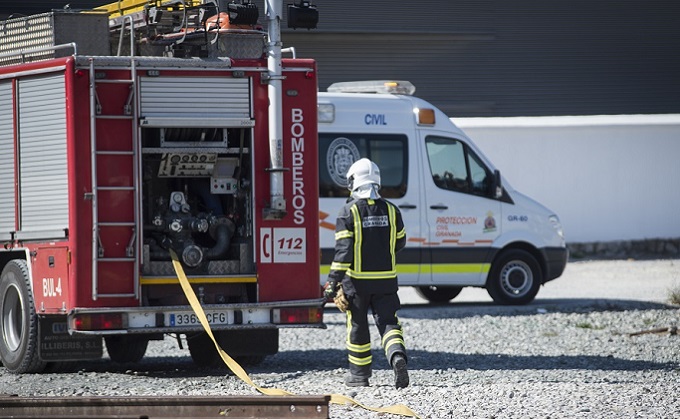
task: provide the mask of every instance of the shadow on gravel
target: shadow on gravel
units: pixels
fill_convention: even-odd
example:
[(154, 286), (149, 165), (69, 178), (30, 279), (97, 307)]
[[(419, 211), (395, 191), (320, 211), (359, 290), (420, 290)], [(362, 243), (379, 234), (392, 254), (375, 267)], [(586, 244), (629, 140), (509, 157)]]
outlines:
[[(409, 350), (409, 370), (439, 370), (444, 369), (467, 370), (594, 370), (619, 371), (673, 370), (678, 366), (673, 363), (662, 363), (640, 360), (629, 360), (617, 358), (610, 355), (599, 356), (585, 355), (563, 356), (519, 356), (492, 354), (460, 354), (445, 352), (433, 352), (421, 350)], [(252, 368), (248, 371), (255, 373), (308, 371), (312, 369), (316, 371), (329, 371), (345, 367), (346, 351), (334, 349), (306, 351), (290, 351), (282, 352), (269, 359), (259, 367)], [(374, 351), (374, 369), (389, 369), (386, 359), (378, 351)], [(310, 366), (310, 360), (315, 360), (314, 364)], [(328, 362), (317, 362), (321, 360)]]
[(604, 312), (617, 311), (679, 309), (678, 305), (670, 305), (654, 302), (627, 300), (603, 299), (536, 299), (531, 304), (520, 306), (506, 306), (491, 304), (484, 302), (463, 302), (459, 303), (453, 302), (441, 305), (425, 304), (417, 304), (403, 305), (398, 317), (404, 318), (427, 319), (453, 319), (487, 315), (500, 317), (552, 313), (561, 313), (565, 314), (574, 313)]
[(579, 355), (571, 356), (519, 356), (492, 354), (478, 354), (474, 355), (437, 352), (413, 351), (409, 353), (410, 359), (409, 368), (417, 369), (494, 370), (590, 370), (623, 371), (670, 370), (677, 368), (675, 363), (662, 363), (640, 360), (629, 360), (617, 358), (610, 355), (606, 356)]
[[(236, 376), (223, 364), (213, 367), (199, 367), (194, 364), (190, 357), (145, 357), (138, 363), (113, 363), (107, 359), (80, 362), (71, 369), (59, 369), (59, 373), (77, 373), (84, 376), (94, 373), (103, 374), (128, 375), (132, 381), (136, 377), (167, 378), (198, 378)], [(242, 366), (248, 374), (279, 373), (286, 373), (293, 377), (310, 370), (323, 371), (329, 371), (342, 367), (347, 367), (342, 363), (347, 359), (346, 350), (327, 349), (323, 350), (297, 351), (284, 351), (268, 357), (258, 366)], [(0, 377), (3, 371), (0, 367)], [(310, 363), (311, 359), (315, 363)]]
[[(409, 370), (444, 370), (453, 369), (463, 371), (467, 370), (480, 371), (503, 370), (583, 370), (628, 371), (673, 370), (679, 367), (674, 363), (662, 363), (640, 360), (629, 360), (617, 358), (610, 355), (596, 356), (590, 355), (556, 356), (533, 355), (533, 356), (489, 354), (459, 354), (451, 352), (433, 352), (422, 350), (409, 350)], [(82, 363), (78, 368), (79, 374), (101, 373), (129, 375), (132, 381), (134, 377), (169, 378), (222, 378), (235, 376), (224, 366), (209, 368), (197, 368), (189, 357), (144, 358), (140, 363), (122, 364), (112, 364), (105, 360)], [(284, 374), (288, 378), (301, 375), (312, 370), (318, 372), (328, 372), (346, 368), (346, 351), (342, 349), (321, 349), (317, 350), (284, 351), (269, 357), (259, 366), (243, 366), (248, 374)], [(382, 352), (375, 350), (374, 355), (374, 370), (390, 369)]]
[(170, 378), (174, 377), (181, 378), (199, 377), (222, 376), (229, 373), (226, 367), (209, 368), (196, 366), (190, 357), (145, 357), (140, 362), (132, 363), (115, 363), (107, 358), (103, 358), (98, 360), (82, 361), (64, 366), (57, 367), (54, 372), (48, 370), (46, 373), (77, 373), (81, 375), (85, 375), (89, 373), (98, 373), (121, 374), (128, 375), (132, 378), (135, 377), (157, 377)]

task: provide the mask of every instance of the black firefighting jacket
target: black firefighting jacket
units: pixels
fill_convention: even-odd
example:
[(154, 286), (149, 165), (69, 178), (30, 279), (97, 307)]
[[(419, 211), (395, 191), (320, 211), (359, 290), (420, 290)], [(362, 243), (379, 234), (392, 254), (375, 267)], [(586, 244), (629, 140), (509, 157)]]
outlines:
[(340, 211), (336, 222), (335, 239), (335, 254), (329, 275), (330, 281), (342, 282), (345, 293), (351, 295), (355, 293), (397, 293), (396, 253), (405, 246), (406, 238), (404, 224), (399, 210), (396, 206), (384, 199), (356, 199), (350, 198)]

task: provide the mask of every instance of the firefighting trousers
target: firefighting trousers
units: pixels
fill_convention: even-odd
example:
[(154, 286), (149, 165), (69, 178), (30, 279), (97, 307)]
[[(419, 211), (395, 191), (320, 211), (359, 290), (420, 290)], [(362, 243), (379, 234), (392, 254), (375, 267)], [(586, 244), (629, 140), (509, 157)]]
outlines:
[(349, 307), (347, 311), (347, 346), (350, 372), (354, 377), (369, 378), (372, 373), (372, 359), (368, 315), (368, 310), (371, 309), (374, 320), (382, 340), (382, 345), (389, 364), (396, 353), (406, 354), (402, 330), (396, 313), (400, 308), (400, 303), (397, 293), (389, 294), (355, 295), (351, 297)]

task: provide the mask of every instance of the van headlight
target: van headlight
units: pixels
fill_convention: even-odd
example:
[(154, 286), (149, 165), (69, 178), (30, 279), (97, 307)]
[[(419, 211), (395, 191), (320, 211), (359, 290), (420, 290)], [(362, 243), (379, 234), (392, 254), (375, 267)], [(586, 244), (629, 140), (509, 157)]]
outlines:
[(560, 221), (557, 215), (552, 215), (548, 218), (551, 224), (560, 238), (564, 239), (564, 235), (562, 226)]

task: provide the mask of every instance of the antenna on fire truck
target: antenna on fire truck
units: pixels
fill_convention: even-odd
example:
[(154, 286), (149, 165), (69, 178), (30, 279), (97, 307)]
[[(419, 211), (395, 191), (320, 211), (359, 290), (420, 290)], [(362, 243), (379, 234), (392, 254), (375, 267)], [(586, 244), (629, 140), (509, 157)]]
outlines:
[[(283, 9), (281, 0), (265, 0), (265, 13), (268, 23), (268, 39), (267, 46), (268, 68), (268, 94), (270, 102), (269, 115), (270, 181), (270, 193), (271, 197), (270, 208), (265, 209), (265, 218), (279, 219), (286, 215), (286, 203), (283, 188), (283, 172), (287, 169), (283, 168), (283, 142), (282, 87), (281, 32), (280, 23)], [(295, 28), (305, 28), (310, 29), (315, 28), (318, 21), (318, 12), (315, 7), (311, 5), (309, 1), (302, 0), (295, 4), (288, 6), (289, 14), (288, 27)]]

